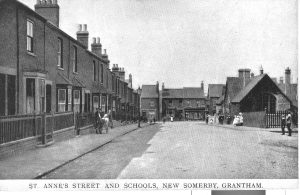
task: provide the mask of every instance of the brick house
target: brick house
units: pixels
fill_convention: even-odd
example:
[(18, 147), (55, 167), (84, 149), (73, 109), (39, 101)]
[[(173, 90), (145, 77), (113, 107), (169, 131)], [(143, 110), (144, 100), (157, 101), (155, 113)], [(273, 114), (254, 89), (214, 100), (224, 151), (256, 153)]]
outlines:
[(214, 115), (212, 114), (219, 113), (221, 111), (222, 113), (222, 110), (220, 106), (218, 106), (217, 102), (222, 95), (224, 94), (225, 90), (225, 85), (223, 84), (209, 84), (208, 87), (208, 93), (207, 98), (209, 103), (208, 104), (208, 110), (209, 114)]
[(203, 84), (202, 82), (202, 87), (187, 87), (175, 89), (165, 88), (163, 83), (161, 95), (162, 103), (162, 117), (167, 116), (165, 117), (174, 116), (178, 120), (204, 120), (206, 107), (206, 99), (204, 93)]
[[(89, 42), (89, 33), (87, 30), (87, 25), (79, 25), (76, 39), (67, 34), (59, 28), (59, 13), (60, 9), (56, 0), (41, 1), (37, 0), (34, 11), (16, 0), (0, 0), (0, 23), (1, 27), (0, 36), (0, 41), (3, 47), (0, 47), (0, 116), (50, 112), (60, 113), (63, 112), (94, 112), (96, 108), (100, 106), (102, 110), (106, 112), (111, 109), (115, 117), (121, 113), (129, 113), (129, 119), (133, 117), (129, 109), (137, 108), (139, 105), (133, 105), (131, 98), (127, 99), (128, 96), (132, 96), (133, 91), (132, 87), (128, 93), (128, 84), (124, 79), (125, 73), (124, 69), (118, 68), (110, 71), (110, 61), (105, 49), (103, 50), (100, 42), (100, 38), (94, 38), (91, 47), (91, 51), (88, 50)], [(136, 92), (134, 96), (139, 96)]]
[(141, 94), (141, 116), (149, 119), (154, 117), (157, 120), (161, 119), (160, 118), (160, 114), (159, 93), (159, 84), (158, 81), (156, 85), (142, 85)]

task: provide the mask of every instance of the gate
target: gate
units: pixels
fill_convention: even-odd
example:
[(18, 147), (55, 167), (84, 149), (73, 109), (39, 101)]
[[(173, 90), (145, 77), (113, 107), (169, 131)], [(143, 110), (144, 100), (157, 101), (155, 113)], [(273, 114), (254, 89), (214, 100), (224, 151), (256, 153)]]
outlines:
[(266, 113), (265, 121), (266, 127), (267, 128), (276, 128), (281, 126), (281, 119), (282, 115), (286, 115), (284, 116), (286, 117), (288, 113), (287, 111), (278, 111), (274, 113)]

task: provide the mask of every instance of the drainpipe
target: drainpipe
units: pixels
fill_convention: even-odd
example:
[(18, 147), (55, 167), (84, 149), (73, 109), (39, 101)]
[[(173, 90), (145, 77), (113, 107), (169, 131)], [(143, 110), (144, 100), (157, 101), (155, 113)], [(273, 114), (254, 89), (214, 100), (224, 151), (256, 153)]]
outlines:
[(20, 108), (19, 104), (20, 100), (19, 97), (20, 91), (19, 93), (20, 89), (19, 90), (20, 86), (20, 80), (19, 76), (20, 78), (20, 72), (19, 74), (20, 70), (19, 57), (19, 12), (18, 14), (19, 10), (18, 6), (17, 5), (16, 10), (16, 27), (17, 35), (16, 39), (17, 45), (16, 43), (17, 47), (17, 65), (16, 82), (16, 110), (17, 114), (20, 114)]

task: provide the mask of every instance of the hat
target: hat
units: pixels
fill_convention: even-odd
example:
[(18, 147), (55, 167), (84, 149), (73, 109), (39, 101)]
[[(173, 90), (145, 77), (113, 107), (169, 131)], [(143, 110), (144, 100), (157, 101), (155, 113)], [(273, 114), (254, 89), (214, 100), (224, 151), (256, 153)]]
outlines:
[(239, 114), (240, 115), (242, 115), (241, 111)]

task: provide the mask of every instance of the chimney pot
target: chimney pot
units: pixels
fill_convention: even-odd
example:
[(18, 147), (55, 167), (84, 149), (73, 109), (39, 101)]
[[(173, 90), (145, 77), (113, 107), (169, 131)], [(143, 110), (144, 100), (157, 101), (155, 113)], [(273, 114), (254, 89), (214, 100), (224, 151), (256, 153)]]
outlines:
[(37, 0), (36, 3), (37, 5), (41, 3), (40, 0)]
[(97, 44), (100, 44), (100, 37), (97, 37)]
[(83, 31), (87, 31), (87, 24), (84, 24), (83, 27)]
[(82, 24), (79, 24), (78, 27), (78, 32), (81, 32), (82, 30)]
[(51, 4), (50, 5), (52, 4), (52, 0), (47, 0), (47, 4)]
[(104, 54), (106, 54), (106, 49), (104, 49)]
[(97, 38), (93, 37), (93, 44), (96, 44), (96, 39)]
[(289, 67), (287, 67), (285, 71), (285, 84), (290, 84), (291, 82), (291, 71)]
[(57, 4), (57, 0), (53, 0), (52, 4), (53, 2), (53, 4)]

